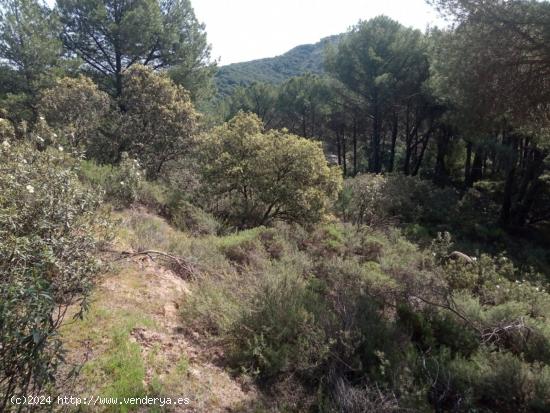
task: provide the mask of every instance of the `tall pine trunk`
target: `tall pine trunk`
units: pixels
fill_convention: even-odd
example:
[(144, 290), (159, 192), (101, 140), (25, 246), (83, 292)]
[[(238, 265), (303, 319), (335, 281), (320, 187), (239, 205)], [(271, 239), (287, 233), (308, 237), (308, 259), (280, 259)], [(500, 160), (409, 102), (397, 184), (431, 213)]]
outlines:
[(395, 154), (396, 146), (398, 131), (398, 113), (394, 111), (394, 115), (392, 121), (392, 132), (391, 137), (390, 156), (388, 168), (388, 172), (393, 172), (394, 168), (395, 158)]
[(464, 171), (464, 181), (466, 188), (471, 187), (471, 160), (472, 150), (473, 144), (470, 142), (466, 142), (466, 155)]
[(536, 148), (533, 147), (531, 156), (529, 156), (528, 165), (518, 196), (517, 204), (513, 210), (512, 224), (518, 227), (522, 227), (526, 225), (528, 221), (529, 215), (536, 200), (536, 197), (539, 192), (541, 185), (540, 177), (544, 171), (544, 160), (546, 156), (546, 153)]
[(443, 125), (440, 130), (437, 136), (437, 147), (436, 160), (434, 174), (434, 183), (439, 186), (444, 186), (448, 181), (448, 172), (446, 166), (445, 159), (447, 152), (450, 135), (449, 129)]
[(374, 107), (373, 120), (373, 126), (370, 152), (370, 161), (369, 172), (380, 173), (381, 171), (381, 118), (380, 120), (381, 115), (376, 91), (375, 93), (373, 103)]
[(353, 176), (357, 175), (358, 171), (357, 149), (357, 123), (355, 118), (354, 117), (353, 128)]
[(507, 163), (506, 178), (503, 195), (499, 220), (500, 226), (505, 228), (510, 225), (512, 213), (513, 200), (517, 163), (517, 157), (518, 141), (515, 136), (503, 136), (503, 144), (507, 140), (511, 151), (511, 155)]

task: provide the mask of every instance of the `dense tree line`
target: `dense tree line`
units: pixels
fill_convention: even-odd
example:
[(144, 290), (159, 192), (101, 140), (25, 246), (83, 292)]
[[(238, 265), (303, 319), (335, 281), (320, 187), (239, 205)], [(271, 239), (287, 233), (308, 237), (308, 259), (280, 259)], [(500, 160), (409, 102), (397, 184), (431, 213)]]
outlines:
[(346, 177), (364, 173), (396, 172), (430, 179), (440, 186), (452, 185), (465, 191), (480, 182), (494, 182), (499, 186), (493, 195), (500, 204), (500, 224), (504, 227), (519, 227), (546, 220), (550, 212), (544, 205), (549, 189), (544, 177), (547, 170), (548, 140), (548, 107), (550, 88), (547, 75), (548, 50), (546, 46), (549, 6), (547, 2), (441, 2), (435, 3), (457, 19), (453, 27), (444, 30), (432, 29), (424, 33), (406, 27), (384, 16), (361, 22), (351, 29), (336, 48), (327, 49), (325, 64), (328, 76), (307, 75), (290, 79), (279, 87), (258, 83), (237, 89), (225, 102), (224, 113), (229, 118), (239, 110), (254, 111), (271, 129), (284, 127), (301, 136), (322, 140), (328, 153), (335, 155)]

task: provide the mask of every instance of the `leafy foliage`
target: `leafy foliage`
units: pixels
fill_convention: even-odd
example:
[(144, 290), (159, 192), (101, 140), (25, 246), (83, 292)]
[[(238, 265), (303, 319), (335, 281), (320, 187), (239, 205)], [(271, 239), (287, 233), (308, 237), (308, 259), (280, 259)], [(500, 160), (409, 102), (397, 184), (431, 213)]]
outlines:
[(214, 130), (203, 139), (199, 156), (201, 161), (202, 175), (206, 185), (205, 189), (212, 197), (212, 210), (235, 225), (242, 227), (262, 225), (277, 220), (306, 223), (320, 220), (327, 209), (331, 200), (337, 193), (341, 184), (339, 172), (327, 165), (323, 152), (318, 144), (282, 131), (263, 132), (261, 122), (256, 116), (240, 113), (228, 123)]
[(450, 188), (442, 189), (437, 187), (429, 181), (410, 176), (364, 174), (346, 181), (346, 186), (340, 197), (340, 206), (342, 215), (345, 220), (361, 225), (378, 226), (389, 223), (393, 220), (395, 225), (399, 220), (403, 223), (432, 224), (443, 223), (447, 221), (449, 217), (455, 214), (454, 210), (458, 202), (458, 194)]
[(121, 142), (118, 150), (123, 149), (139, 159), (146, 170), (148, 177), (155, 178), (159, 176), (168, 162), (177, 159), (190, 150), (196, 128), (197, 115), (194, 109), (188, 94), (182, 87), (174, 84), (166, 75), (156, 74), (150, 69), (137, 65), (126, 71), (124, 77), (124, 93), (121, 99), (121, 104), (124, 110), (121, 116)]
[[(211, 343), (230, 368), (280, 400), (273, 411), (366, 411), (541, 412), (550, 410), (550, 300), (548, 292), (549, 156), (548, 3), (531, 1), (431, 0), (454, 19), (455, 26), (419, 32), (383, 16), (357, 23), (348, 33), (297, 48), (277, 58), (231, 65), (217, 72), (223, 102), (198, 102), (211, 94), (212, 66), (203, 26), (198, 23), (188, 0), (59, 0), (55, 11), (35, 0), (5, 1), (0, 6), (0, 269), (0, 410), (6, 410), (9, 396), (56, 389), (55, 376), (64, 361), (58, 328), (69, 305), (82, 315), (98, 269), (98, 240), (106, 232), (96, 192), (102, 191), (121, 222), (116, 242), (141, 254), (152, 248), (163, 266), (186, 278), (191, 292), (182, 304), (185, 326), (206, 347)], [(146, 395), (162, 391), (131, 334), (138, 323), (129, 312), (123, 326), (115, 322), (104, 336), (99, 325), (90, 332), (100, 337), (106, 353), (89, 365), (85, 376), (111, 396)], [(193, 375), (195, 359), (184, 356), (179, 374)], [(130, 292), (139, 288), (130, 270), (126, 275)], [(191, 101), (210, 112), (200, 117)]]
[(90, 79), (82, 76), (78, 78), (65, 78), (59, 79), (54, 87), (46, 90), (42, 94), (38, 107), (39, 112), (43, 114), (47, 122), (61, 134), (66, 135), (61, 137), (73, 147), (86, 146), (90, 145), (95, 138), (102, 121), (110, 109), (110, 100), (107, 94), (100, 91), (95, 83)]
[(69, 306), (74, 304), (82, 311), (86, 306), (86, 299), (92, 289), (95, 276), (98, 270), (98, 263), (94, 255), (97, 245), (96, 237), (102, 234), (105, 228), (95, 213), (99, 198), (79, 183), (75, 169), (68, 164), (64, 153), (56, 150), (38, 152), (28, 145), (11, 146), (5, 143), (0, 149), (1, 169), (0, 185), (2, 189), (0, 197), (0, 292), (0, 379), (1, 409), (5, 409), (11, 395), (25, 395), (41, 389), (52, 380), (58, 366), (63, 360), (63, 352), (57, 331)]
[(177, 71), (177, 80), (198, 95), (209, 76), (204, 77), (204, 72), (211, 72), (209, 59), (210, 49), (207, 43), (203, 25), (198, 22), (188, 0), (165, 1), (151, 0), (128, 1), (116, 0), (106, 2), (97, 0), (59, 0), (58, 6), (63, 26), (62, 38), (66, 48), (75, 53), (85, 62), (90, 72), (97, 76), (115, 97), (121, 97), (123, 90), (122, 73), (136, 63), (158, 69), (173, 69)]
[[(273, 229), (258, 228), (220, 239), (220, 248), (230, 265), (222, 265), (218, 256), (214, 269), (202, 269), (216, 279), (202, 277), (195, 287), (192, 298), (184, 304), (183, 313), (194, 329), (201, 325), (230, 350), (229, 361), (233, 367), (257, 378), (259, 383), (277, 391), (298, 410), (325, 403), (336, 409), (378, 405), (381, 411), (479, 409), (535, 412), (548, 407), (546, 362), (550, 344), (545, 313), (550, 301), (548, 293), (528, 282), (518, 282), (515, 278), (516, 269), (507, 260), (483, 256), (470, 263), (449, 261), (449, 244), (440, 239), (441, 245), (422, 251), (395, 232), (384, 233), (363, 228), (357, 230), (336, 224), (307, 231), (280, 225)], [(305, 396), (319, 387), (328, 401)], [(290, 379), (298, 388), (276, 387)], [(518, 294), (526, 294), (533, 298), (517, 300)], [(472, 283), (455, 284), (458, 279)], [(530, 310), (527, 302), (536, 303)], [(213, 243), (206, 240), (202, 248)]]
[(18, 76), (24, 79), (25, 92), (35, 93), (41, 85), (42, 81), (52, 74), (52, 70), (57, 64), (62, 52), (61, 43), (57, 37), (58, 23), (55, 14), (37, 0), (11, 0), (2, 2), (0, 18), (0, 57), (14, 67)]

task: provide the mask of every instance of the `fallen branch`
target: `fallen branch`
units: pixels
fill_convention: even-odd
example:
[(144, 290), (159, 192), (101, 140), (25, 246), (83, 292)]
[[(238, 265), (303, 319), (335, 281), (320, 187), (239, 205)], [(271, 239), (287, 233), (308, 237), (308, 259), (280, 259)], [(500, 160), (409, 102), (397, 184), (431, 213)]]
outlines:
[(142, 251), (133, 252), (121, 251), (120, 253), (121, 257), (116, 260), (118, 260), (131, 258), (137, 256), (143, 255), (147, 256), (153, 260), (155, 260), (153, 256), (157, 255), (170, 260), (175, 263), (180, 270), (183, 270), (183, 273), (188, 276), (195, 277), (198, 273), (197, 269), (190, 263), (184, 260), (183, 258), (166, 253), (161, 251), (153, 250), (146, 250)]
[(514, 331), (519, 333), (522, 337), (524, 341), (528, 340), (533, 330), (528, 326), (526, 324), (523, 317), (520, 318), (507, 324), (502, 325), (489, 328), (486, 328), (483, 332), (482, 337), (483, 343), (492, 343), (498, 345), (502, 341), (509, 337)]
[(473, 329), (474, 329), (481, 337), (483, 333), (481, 329), (476, 326), (476, 324), (459, 311), (456, 307), (457, 307), (452, 298), (446, 297), (446, 303), (439, 303), (431, 301), (417, 295), (410, 294), (410, 297), (413, 297), (425, 303), (426, 304), (446, 310), (452, 313), (464, 321), (467, 325)]
[(475, 262), (475, 258), (469, 256), (459, 251), (452, 251), (448, 256), (448, 258), (454, 261), (460, 261), (471, 264)]

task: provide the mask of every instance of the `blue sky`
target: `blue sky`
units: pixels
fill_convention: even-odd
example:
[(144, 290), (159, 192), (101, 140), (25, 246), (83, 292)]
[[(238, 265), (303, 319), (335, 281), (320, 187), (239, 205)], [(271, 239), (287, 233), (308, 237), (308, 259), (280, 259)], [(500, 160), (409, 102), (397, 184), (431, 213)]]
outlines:
[(366, 20), (381, 14), (385, 14), (407, 26), (411, 26), (424, 30), (428, 25), (443, 24), (434, 10), (422, 0), (191, 0), (198, 19), (205, 23), (209, 41), (212, 45), (212, 57), (221, 58), (220, 63), (225, 64), (279, 55), (300, 44), (314, 43), (323, 37), (344, 32), (361, 19)]

